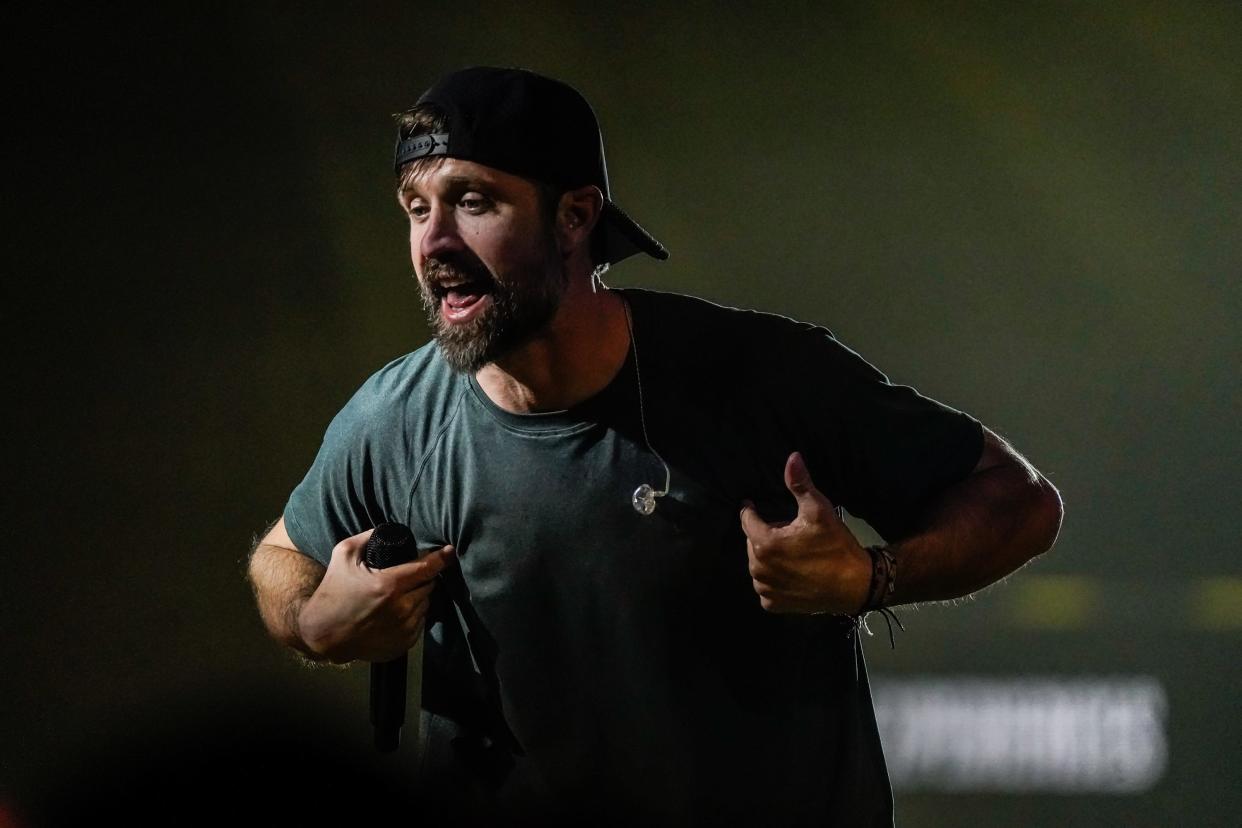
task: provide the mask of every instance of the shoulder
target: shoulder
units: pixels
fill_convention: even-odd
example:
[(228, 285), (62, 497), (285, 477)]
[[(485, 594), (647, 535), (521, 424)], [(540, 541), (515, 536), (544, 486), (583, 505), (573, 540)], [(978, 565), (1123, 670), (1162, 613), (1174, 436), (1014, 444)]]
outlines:
[(635, 315), (644, 318), (654, 327), (670, 332), (681, 331), (688, 335), (703, 332), (762, 335), (797, 338), (811, 336), (825, 336), (833, 340), (832, 332), (823, 326), (801, 321), (779, 314), (724, 305), (710, 300), (690, 295), (636, 288), (627, 288), (620, 291), (635, 309)]
[(404, 440), (415, 439), (433, 434), (445, 420), (452, 416), (463, 388), (460, 378), (443, 360), (435, 343), (429, 343), (417, 350), (389, 362), (364, 381), (334, 420), (329, 430), (338, 434), (347, 433), (356, 437), (378, 438), (399, 437)]
[(735, 367), (764, 365), (769, 371), (774, 369), (773, 359), (783, 364), (811, 363), (851, 373), (860, 373), (870, 379), (882, 379), (883, 375), (850, 348), (839, 341), (828, 327), (775, 313), (734, 307), (687, 295), (632, 288), (621, 291), (635, 308), (636, 325), (641, 324), (648, 336), (675, 350), (678, 343), (684, 344), (684, 350), (701, 353), (705, 359), (730, 363)]

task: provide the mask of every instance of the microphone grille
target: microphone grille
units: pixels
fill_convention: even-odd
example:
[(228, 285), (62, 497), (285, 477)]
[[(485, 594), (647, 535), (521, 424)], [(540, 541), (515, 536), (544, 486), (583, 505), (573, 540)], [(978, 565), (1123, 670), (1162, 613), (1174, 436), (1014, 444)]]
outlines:
[(417, 551), (413, 535), (407, 526), (395, 523), (380, 523), (374, 530), (365, 547), (364, 556), (367, 566), (373, 569), (382, 569), (413, 560), (417, 557)]

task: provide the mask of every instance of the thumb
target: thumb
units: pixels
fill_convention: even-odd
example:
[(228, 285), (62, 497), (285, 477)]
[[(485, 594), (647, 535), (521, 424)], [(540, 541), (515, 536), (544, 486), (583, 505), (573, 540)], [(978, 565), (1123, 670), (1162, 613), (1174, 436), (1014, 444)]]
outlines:
[(400, 589), (412, 590), (432, 581), (449, 565), (455, 560), (455, 550), (451, 545), (430, 552), (412, 561), (390, 567), (384, 571), (398, 583)]
[(816, 488), (801, 453), (794, 451), (787, 460), (784, 474), (786, 486), (797, 500), (799, 515), (814, 520), (821, 518), (825, 512), (831, 512), (834, 506), (828, 498)]

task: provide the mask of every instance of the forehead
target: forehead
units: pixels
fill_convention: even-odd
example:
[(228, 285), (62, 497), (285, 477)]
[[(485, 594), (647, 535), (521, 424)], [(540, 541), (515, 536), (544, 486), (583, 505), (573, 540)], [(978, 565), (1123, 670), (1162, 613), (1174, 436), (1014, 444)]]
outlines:
[(475, 162), (440, 156), (415, 161), (402, 176), (399, 185), (399, 194), (404, 196), (417, 195), (429, 195), (463, 187), (482, 187), (516, 194), (524, 191), (535, 192), (536, 186), (525, 178)]

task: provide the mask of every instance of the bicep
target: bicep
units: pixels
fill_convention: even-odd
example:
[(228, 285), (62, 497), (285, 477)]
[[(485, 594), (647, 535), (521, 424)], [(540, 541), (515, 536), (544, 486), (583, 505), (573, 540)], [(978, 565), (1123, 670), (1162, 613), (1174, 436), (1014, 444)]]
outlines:
[(298, 549), (288, 534), (283, 517), (272, 526), (255, 546), (249, 561), (248, 573), (262, 620), (269, 631), (277, 641), (307, 653), (299, 632), (297, 619), (300, 608), (320, 584), (326, 571), (324, 566)]
[(258, 546), (273, 546), (297, 552), (301, 552), (289, 535), (285, 523), (285, 519), (283, 514), (272, 526), (265, 536), (259, 541)]
[(261, 598), (266, 594), (276, 594), (287, 600), (288, 596), (309, 594), (322, 579), (325, 570), (325, 566), (299, 549), (289, 535), (282, 515), (256, 545), (250, 558), (249, 575), (256, 592)]

